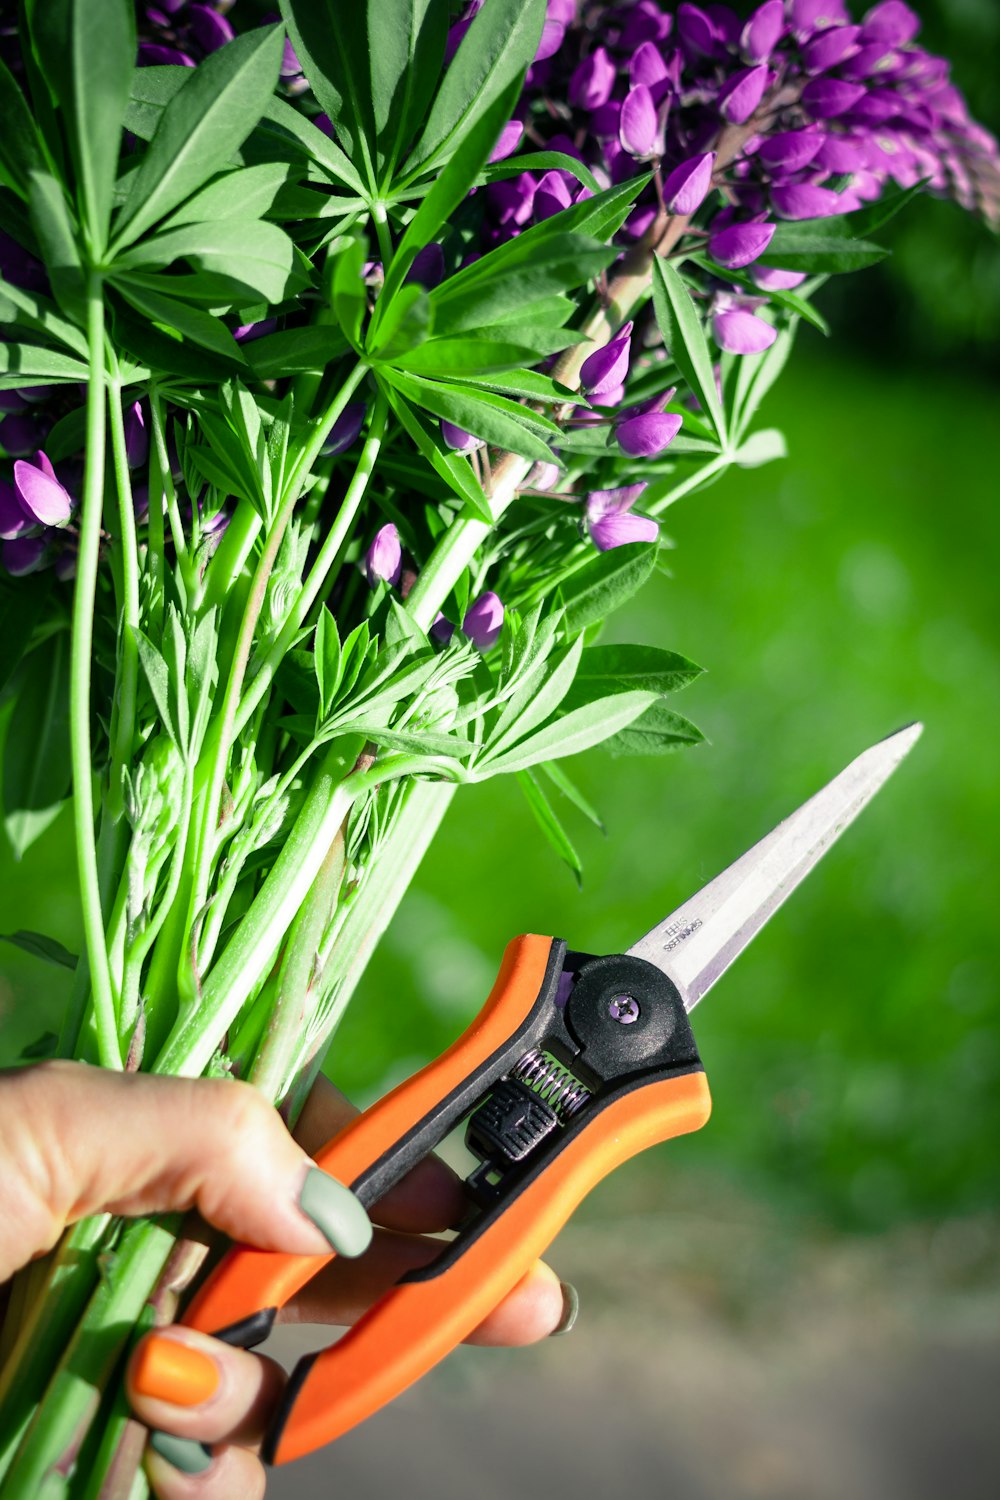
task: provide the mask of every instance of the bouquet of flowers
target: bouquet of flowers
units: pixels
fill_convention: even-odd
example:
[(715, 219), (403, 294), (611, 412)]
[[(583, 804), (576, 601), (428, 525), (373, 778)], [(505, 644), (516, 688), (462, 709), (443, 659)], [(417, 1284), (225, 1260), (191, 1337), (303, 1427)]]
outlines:
[[(26, 1055), (83, 1059), (106, 1068), (248, 1079), (294, 1124), (362, 970), (460, 785), (509, 774), (556, 853), (579, 875), (566, 810), (597, 820), (564, 761), (600, 743), (614, 755), (660, 754), (701, 738), (669, 701), (700, 669), (663, 646), (600, 644), (602, 622), (660, 566), (663, 513), (731, 468), (780, 458), (782, 435), (756, 421), (803, 321), (825, 328), (814, 298), (826, 279), (880, 260), (876, 231), (915, 193), (932, 190), (992, 220), (998, 211), (998, 145), (971, 119), (943, 61), (917, 45), (918, 19), (901, 0), (885, 0), (854, 21), (841, 0), (767, 0), (743, 18), (724, 6), (578, 0), (451, 0), (282, 0), (281, 19), (184, 0), (134, 10), (131, 0), (25, 0), (20, 22), (2, 33), (0, 449), (2, 676), (10, 721), (2, 772), (6, 832), (22, 853), (71, 799), (86, 950), (78, 958), (38, 932), (15, 940), (75, 973), (64, 1023)], [(48, 1258), (17, 1278), (0, 1344), (0, 1496), (142, 1494), (117, 1460), (128, 1420), (118, 1381), (133, 1332), (170, 1317), (185, 1283), (178, 1223), (97, 1216), (75, 1224)]]

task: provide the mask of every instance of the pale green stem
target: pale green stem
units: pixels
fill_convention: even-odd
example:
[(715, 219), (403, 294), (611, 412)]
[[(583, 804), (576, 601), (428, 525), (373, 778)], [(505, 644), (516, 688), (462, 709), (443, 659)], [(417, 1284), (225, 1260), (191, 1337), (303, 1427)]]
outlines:
[(664, 496), (646, 508), (649, 514), (655, 516), (660, 514), (681, 498), (697, 488), (730, 465), (731, 458), (728, 453), (723, 453), (714, 458), (706, 465), (671, 490)]
[(167, 885), (155, 915), (145, 930), (138, 935), (128, 949), (125, 960), (122, 990), (122, 1008), (120, 1024), (123, 1037), (134, 1022), (137, 1008), (139, 982), (143, 963), (163, 925), (179, 890), (190, 829), (192, 798), (192, 768), (186, 767), (184, 777), (177, 840), (172, 853)]
[(119, 627), (121, 633), (120, 662), (116, 685), (114, 723), (108, 798), (104, 816), (115, 822), (123, 814), (122, 772), (131, 759), (135, 737), (138, 683), (138, 653), (136, 634), (140, 624), (139, 585), (139, 565), (131, 480), (128, 466), (120, 379), (115, 375), (108, 380), (108, 392), (111, 439), (119, 510), (119, 526), (124, 585), (124, 598)]
[(95, 837), (91, 735), (91, 674), (93, 650), (93, 629), (103, 497), (105, 444), (105, 363), (103, 290), (99, 275), (91, 274), (87, 296), (89, 374), (86, 415), (86, 453), (77, 573), (74, 595), (71, 644), (70, 733), (75, 837), (85, 939), (91, 981), (100, 1061), (104, 1067), (121, 1069), (123, 1064), (118, 1041), (113, 995), (106, 949)]
[(255, 672), (242, 700), (235, 720), (234, 733), (239, 734), (267, 691), (281, 663), (324, 586), (344, 546), (350, 537), (350, 529), (364, 498), (383, 440), (387, 414), (387, 402), (379, 391), (368, 436), (339, 511), (326, 537), (292, 610), (279, 635)]
[(186, 589), (190, 592), (191, 578), (191, 562), (176, 496), (166, 442), (165, 428), (159, 392), (155, 386), (150, 386), (151, 425), (163, 489), (167, 504), (167, 512), (178, 565)]

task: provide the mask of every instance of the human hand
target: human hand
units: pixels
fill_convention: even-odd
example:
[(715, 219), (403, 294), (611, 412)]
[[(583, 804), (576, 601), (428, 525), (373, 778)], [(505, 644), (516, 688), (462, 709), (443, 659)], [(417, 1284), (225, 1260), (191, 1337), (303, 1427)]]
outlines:
[[(273, 1109), (245, 1083), (114, 1073), (73, 1062), (52, 1062), (0, 1075), (0, 1147), (5, 1171), (0, 1196), (0, 1281), (53, 1245), (66, 1225), (96, 1211), (133, 1215), (192, 1209), (231, 1238), (266, 1249), (306, 1255), (328, 1252), (331, 1242), (298, 1206), (310, 1157), (357, 1112), (324, 1078), (317, 1081), (292, 1138)], [(147, 1471), (159, 1500), (253, 1500), (264, 1493), (265, 1472), (256, 1452), (286, 1380), (276, 1361), (173, 1325), (141, 1339), (128, 1364), (127, 1393), (138, 1418), (160, 1433), (160, 1453), (147, 1449)], [(381, 1227), (362, 1260), (335, 1260), (278, 1315), (283, 1322), (351, 1323), (409, 1267), (429, 1262), (438, 1249), (429, 1235), (453, 1225), (466, 1207), (460, 1181), (443, 1163), (428, 1157), (376, 1206), (372, 1216)], [(472, 1336), (470, 1343), (511, 1345), (531, 1343), (570, 1324), (576, 1295), (539, 1262)], [(354, 1197), (322, 1173), (326, 1212), (321, 1214), (332, 1237), (363, 1242), (364, 1214)], [(202, 1400), (186, 1406), (175, 1398), (198, 1391)]]

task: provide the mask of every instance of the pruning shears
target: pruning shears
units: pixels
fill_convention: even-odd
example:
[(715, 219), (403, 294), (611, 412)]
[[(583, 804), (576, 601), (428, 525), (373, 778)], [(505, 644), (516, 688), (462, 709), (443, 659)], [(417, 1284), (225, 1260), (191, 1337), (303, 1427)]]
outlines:
[[(561, 939), (525, 934), (510, 941), (489, 999), (465, 1033), (443, 1054), (348, 1125), (315, 1158), (321, 1168), (349, 1186), (368, 1209), (464, 1119), (467, 1143), (479, 1163), (466, 1180), (472, 1208), (466, 1222), (429, 1265), (407, 1272), (335, 1344), (298, 1362), (262, 1449), (267, 1463), (284, 1464), (332, 1441), (401, 1393), (474, 1330), (529, 1270), (592, 1187), (619, 1164), (649, 1146), (701, 1128), (710, 1114), (710, 1094), (687, 1015), (896, 768), (920, 734), (913, 724), (866, 750), (811, 799), (625, 952), (602, 957), (569, 949)], [(279, 1310), (334, 1256), (300, 1257), (237, 1247), (229, 1252), (197, 1294), (183, 1321), (189, 1326), (249, 1349), (267, 1338)]]

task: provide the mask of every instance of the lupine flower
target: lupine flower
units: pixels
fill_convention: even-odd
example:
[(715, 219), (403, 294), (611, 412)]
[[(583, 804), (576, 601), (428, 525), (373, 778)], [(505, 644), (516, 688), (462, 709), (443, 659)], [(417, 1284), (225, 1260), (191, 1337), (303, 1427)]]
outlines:
[[(208, 5), (200, 4), (190, 4), (186, 10), (186, 17), (191, 31), (195, 39), (206, 53), (216, 50), (232, 40), (235, 34), (232, 26), (226, 18)], [(295, 70), (301, 72), (300, 66)]]
[(687, 52), (696, 56), (700, 54), (710, 58), (715, 55), (719, 39), (718, 33), (709, 16), (696, 5), (684, 3), (679, 6), (676, 17), (678, 34)]
[(398, 584), (402, 569), (402, 554), (398, 530), (392, 522), (383, 525), (376, 534), (366, 553), (365, 568), (369, 586), (374, 587), (381, 581), (394, 585)]
[(650, 518), (630, 514), (632, 505), (647, 486), (643, 482), (614, 489), (590, 492), (587, 498), (585, 513), (588, 533), (598, 550), (605, 551), (634, 542), (655, 542), (659, 534), (658, 524)]
[(587, 395), (605, 397), (623, 383), (628, 371), (631, 348), (631, 334), (634, 325), (630, 320), (620, 331), (616, 338), (589, 356), (583, 363), (580, 374), (581, 387)]
[(468, 453), (484, 447), (484, 441), (452, 423), (442, 418), (440, 422), (442, 436), (447, 446), (453, 450), (462, 453)]
[(745, 307), (722, 304), (712, 315), (712, 330), (716, 343), (727, 352), (740, 355), (759, 353), (770, 347), (777, 337), (777, 330)]
[(535, 63), (542, 62), (553, 56), (561, 47), (565, 38), (566, 27), (561, 21), (549, 18), (544, 23), (540, 40), (535, 55)]
[(10, 575), (16, 577), (25, 576), (39, 570), (44, 565), (48, 546), (45, 536), (26, 536), (4, 541), (0, 553), (5, 568)]
[(274, 332), (277, 328), (277, 318), (269, 318), (245, 325), (241, 325), (234, 330), (233, 337), (239, 343), (250, 342)]
[(779, 132), (762, 140), (756, 152), (757, 158), (770, 169), (776, 169), (786, 173), (797, 172), (812, 162), (823, 145), (826, 138), (820, 132), (796, 130)]
[(491, 591), (486, 591), (478, 597), (465, 613), (462, 624), (462, 631), (478, 648), (484, 651), (489, 650), (495, 643), (502, 629), (504, 614), (504, 607), (498, 595)]
[(321, 450), (322, 455), (329, 456), (341, 453), (352, 446), (359, 435), (364, 422), (367, 408), (366, 402), (348, 403), (334, 424)]
[(444, 278), (446, 268), (443, 249), (439, 243), (432, 241), (423, 247), (416, 255), (404, 279), (404, 283), (416, 283), (428, 290), (433, 290)]
[(664, 202), (669, 213), (677, 215), (692, 215), (700, 206), (710, 189), (715, 160), (715, 152), (710, 152), (691, 157), (680, 163), (668, 176), (663, 185)]
[(149, 437), (141, 403), (137, 401), (127, 409), (124, 421), (126, 455), (128, 467), (133, 470), (142, 466), (148, 457), (149, 445)]
[(801, 284), (806, 278), (806, 273), (790, 271), (777, 268), (755, 266), (751, 274), (755, 282), (765, 291), (778, 290), (790, 290)]
[(619, 128), (619, 136), (623, 149), (636, 159), (643, 160), (656, 155), (658, 146), (658, 126), (656, 110), (650, 89), (642, 83), (630, 89), (622, 105)]
[(43, 424), (34, 413), (25, 411), (12, 413), (0, 421), (0, 443), (8, 455), (15, 458), (26, 457), (38, 448), (48, 430), (47, 424)]
[(488, 157), (488, 163), (495, 163), (505, 159), (515, 152), (522, 138), (524, 130), (523, 122), (516, 120), (510, 120), (503, 128), (495, 146)]
[(14, 481), (19, 500), (29, 518), (42, 525), (58, 527), (67, 524), (74, 508), (74, 500), (58, 479), (48, 457), (39, 449), (34, 462), (19, 460), (14, 464)]
[(740, 39), (741, 53), (751, 63), (766, 62), (784, 32), (785, 22), (783, 0), (765, 0), (750, 16), (743, 28)]
[(730, 269), (738, 269), (746, 266), (757, 259), (767, 248), (775, 232), (776, 224), (751, 222), (732, 224), (710, 235), (708, 245), (709, 254), (717, 263)]
[(431, 637), (446, 644), (450, 641), (454, 633), (454, 625), (439, 611), (431, 625), (429, 632)]
[(743, 123), (750, 119), (762, 100), (768, 77), (767, 63), (760, 63), (737, 74), (725, 84), (718, 97), (718, 106), (724, 118), (732, 123)]
[(670, 80), (667, 68), (659, 49), (650, 41), (645, 41), (640, 45), (631, 58), (629, 66), (629, 80), (632, 87), (643, 85), (650, 90), (654, 103), (658, 103), (670, 87)]
[(801, 96), (803, 106), (814, 119), (832, 118), (847, 112), (865, 95), (864, 85), (824, 76), (813, 80), (806, 85)]
[(573, 106), (591, 112), (609, 101), (616, 79), (617, 70), (604, 47), (599, 46), (578, 65), (570, 80), (568, 94), (569, 101)]
[(869, 11), (864, 20), (863, 33), (865, 40), (877, 40), (892, 48), (904, 46), (914, 39), (919, 29), (919, 17), (901, 0), (883, 0)]
[(664, 42), (670, 34), (673, 24), (673, 16), (661, 10), (656, 0), (638, 0), (626, 13), (624, 25), (620, 40), (620, 47), (627, 53), (639, 46), (643, 41)]
[(775, 211), (783, 218), (793, 220), (813, 219), (836, 213), (842, 208), (840, 196), (831, 189), (806, 183), (801, 183), (772, 188), (771, 201)]
[(11, 540), (19, 537), (33, 528), (34, 522), (29, 518), (20, 502), (15, 488), (4, 480), (0, 480), (0, 539)]
[(621, 451), (631, 457), (653, 457), (663, 451), (674, 439), (682, 426), (682, 416), (674, 413), (665, 413), (662, 409), (676, 395), (676, 388), (672, 388), (654, 400), (625, 410), (617, 422), (615, 428), (615, 437)]
[(537, 490), (546, 491), (552, 489), (559, 479), (560, 470), (557, 464), (550, 462), (540, 462), (534, 465), (526, 477), (525, 483), (526, 487)]
[(860, 25), (832, 26), (815, 34), (802, 47), (802, 61), (807, 73), (821, 73), (838, 65), (858, 51), (858, 38), (861, 32)]
[(533, 216), (536, 222), (540, 222), (569, 207), (572, 201), (570, 193), (562, 174), (557, 171), (548, 171), (543, 175), (536, 188), (533, 203)]

